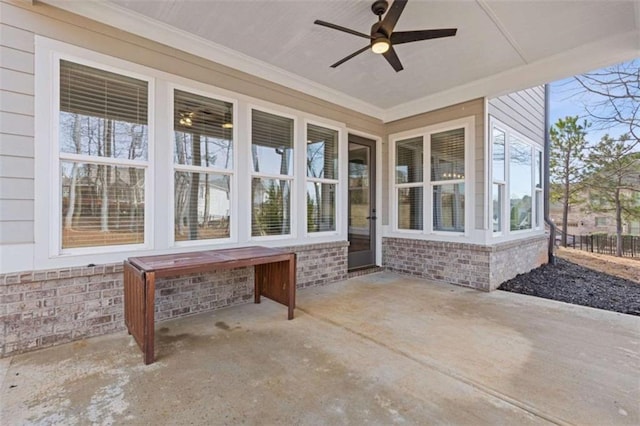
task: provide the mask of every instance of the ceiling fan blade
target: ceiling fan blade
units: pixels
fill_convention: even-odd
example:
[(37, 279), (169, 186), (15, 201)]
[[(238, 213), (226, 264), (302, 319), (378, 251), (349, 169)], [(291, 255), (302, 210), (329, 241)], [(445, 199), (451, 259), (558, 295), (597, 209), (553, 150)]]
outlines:
[(455, 36), (458, 29), (452, 28), (450, 29), (440, 29), (426, 30), (410, 31), (394, 32), (391, 36), (390, 40), (393, 45), (418, 41), (432, 39)]
[(365, 38), (370, 39), (370, 36), (360, 32), (334, 24), (319, 20), (314, 20), (314, 24), (334, 29), (340, 31), (344, 32), (361, 37)]
[(404, 69), (393, 47), (392, 47), (386, 52), (382, 54), (385, 58), (394, 69), (397, 73), (398, 72)]
[(342, 59), (330, 66), (333, 68), (335, 68), (345, 62), (362, 53), (370, 48), (370, 46), (368, 45), (364, 47)]
[(381, 23), (380, 28), (388, 35), (392, 34), (394, 28), (407, 3), (407, 0), (394, 0)]

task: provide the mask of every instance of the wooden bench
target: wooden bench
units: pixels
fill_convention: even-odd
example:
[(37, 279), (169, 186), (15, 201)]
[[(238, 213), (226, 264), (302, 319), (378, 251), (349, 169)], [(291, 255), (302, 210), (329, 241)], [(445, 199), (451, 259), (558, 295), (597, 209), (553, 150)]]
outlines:
[(145, 365), (154, 363), (155, 282), (156, 278), (208, 272), (216, 270), (254, 266), (255, 287), (254, 298), (255, 303), (260, 303), (260, 297), (264, 296), (288, 307), (288, 320), (293, 319), (295, 306), (296, 272), (296, 254), (276, 249), (263, 247), (238, 248), (153, 256), (133, 257), (124, 262), (124, 299), (125, 321), (129, 334), (132, 334), (143, 353)]

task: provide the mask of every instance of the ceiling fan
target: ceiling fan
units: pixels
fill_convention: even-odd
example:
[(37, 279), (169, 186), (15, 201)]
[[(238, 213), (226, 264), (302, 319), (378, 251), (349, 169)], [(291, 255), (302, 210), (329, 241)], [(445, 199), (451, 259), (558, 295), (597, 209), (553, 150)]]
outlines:
[(394, 49), (394, 45), (424, 40), (455, 36), (457, 31), (457, 28), (443, 29), (437, 29), (410, 31), (403, 31), (393, 32), (394, 28), (403, 11), (408, 0), (394, 0), (383, 20), (382, 16), (387, 10), (389, 6), (387, 0), (376, 0), (371, 7), (374, 14), (378, 16), (378, 21), (372, 25), (370, 35), (365, 34), (345, 27), (319, 20), (313, 21), (316, 24), (371, 40), (369, 44), (335, 63), (330, 67), (335, 68), (370, 48), (375, 53), (383, 55), (396, 72), (403, 70), (403, 67)]

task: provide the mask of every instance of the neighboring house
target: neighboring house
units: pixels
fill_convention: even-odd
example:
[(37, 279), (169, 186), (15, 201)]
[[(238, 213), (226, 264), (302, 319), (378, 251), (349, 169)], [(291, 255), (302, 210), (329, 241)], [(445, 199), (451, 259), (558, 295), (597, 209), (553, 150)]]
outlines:
[[(571, 235), (587, 235), (595, 233), (605, 233), (611, 235), (616, 235), (616, 223), (614, 206), (602, 205), (598, 212), (594, 212), (590, 205), (603, 202), (596, 198), (595, 194), (587, 189), (580, 192), (577, 196), (579, 202), (569, 206), (567, 233)], [(640, 235), (640, 217), (628, 219), (623, 217), (623, 234), (632, 235)], [(636, 160), (634, 169), (623, 182), (628, 188), (635, 187), (640, 188), (640, 160)], [(551, 202), (549, 216), (559, 228), (562, 224), (562, 204), (558, 202)], [(621, 195), (625, 197), (637, 200), (636, 205), (640, 207), (640, 193), (631, 191), (630, 189), (621, 189)]]
[[(0, 316), (3, 320), (2, 355), (123, 329), (122, 260), (132, 256), (254, 245), (281, 247), (297, 252), (297, 281), (300, 288), (346, 279), (349, 270), (373, 266), (486, 291), (547, 261), (544, 210), (545, 81), (636, 56), (638, 37), (633, 4), (577, 6), (528, 3), (490, 5), (482, 3), (409, 2), (417, 13), (406, 14), (406, 23), (437, 7), (442, 25), (460, 21), (459, 44), (421, 44), (429, 53), (398, 47), (406, 69), (398, 74), (373, 53), (334, 72), (328, 59), (337, 55), (320, 42), (343, 39), (311, 24), (327, 10), (325, 2), (225, 2), (179, 3), (164, 9), (161, 2), (87, 2), (0, 0), (2, 119), (0, 123)], [(158, 281), (157, 320), (248, 302), (252, 289), (252, 271), (243, 269)], [(241, 24), (250, 29), (251, 42), (242, 45), (256, 55), (234, 53), (216, 43), (246, 41)], [(360, 13), (359, 3), (331, 3), (336, 18)], [(273, 64), (260, 59), (271, 48)], [(159, 21), (175, 19), (176, 28)], [(266, 22), (272, 33), (260, 33)]]

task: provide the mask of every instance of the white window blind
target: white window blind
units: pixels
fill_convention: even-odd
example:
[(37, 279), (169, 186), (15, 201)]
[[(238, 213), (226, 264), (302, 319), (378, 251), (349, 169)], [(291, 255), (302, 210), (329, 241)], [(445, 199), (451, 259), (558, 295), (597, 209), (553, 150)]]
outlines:
[(59, 64), (59, 132), (58, 136), (61, 207), (61, 250), (91, 246), (101, 246), (144, 243), (145, 205), (145, 187), (148, 151), (148, 82), (68, 61), (61, 60)]
[(233, 136), (234, 114), (232, 103), (194, 94), (179, 90), (174, 90), (173, 124), (174, 128), (174, 241), (222, 239), (231, 237), (231, 204), (233, 165)]

